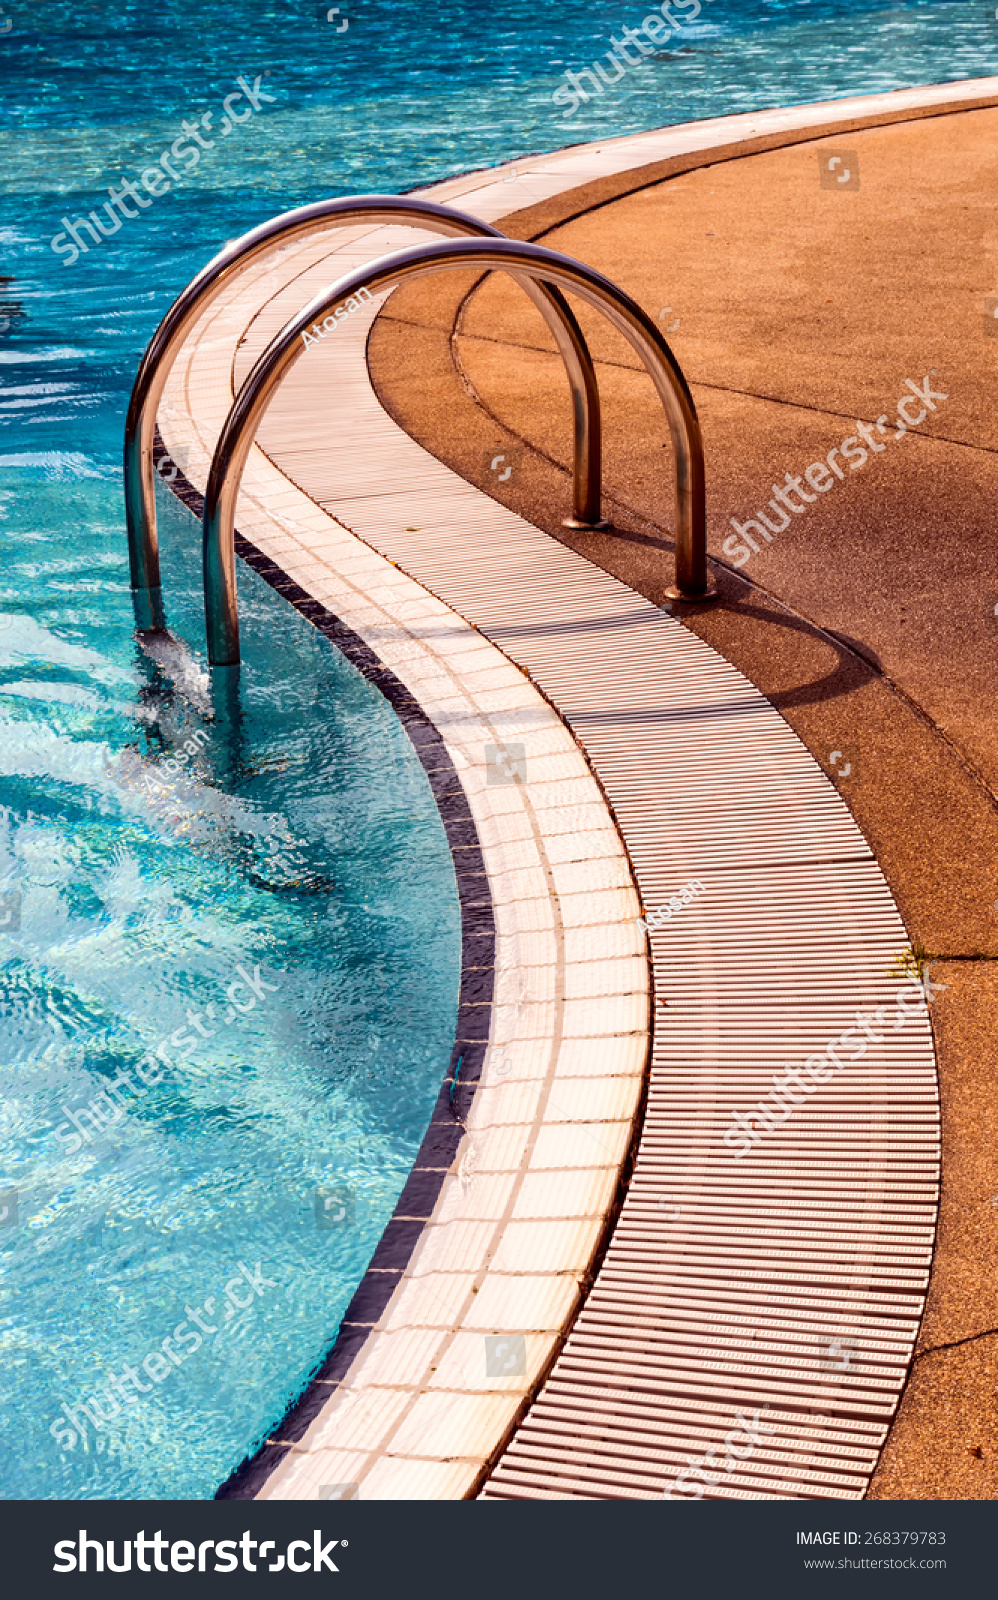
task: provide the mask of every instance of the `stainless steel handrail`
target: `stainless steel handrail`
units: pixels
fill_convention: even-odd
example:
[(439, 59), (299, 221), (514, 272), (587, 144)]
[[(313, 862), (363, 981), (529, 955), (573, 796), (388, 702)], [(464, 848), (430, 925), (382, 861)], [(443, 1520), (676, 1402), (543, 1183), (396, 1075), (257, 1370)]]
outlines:
[[(374, 195), (322, 201), (284, 213), (234, 241), (208, 263), (174, 302), (151, 340), (138, 369), (126, 418), (124, 449), (124, 483), (131, 580), (137, 627), (143, 630), (165, 627), (159, 563), (154, 484), (153, 449), (156, 415), (171, 367), (194, 322), (232, 281), (259, 256), (335, 225), (403, 223), (451, 235), (504, 239), (501, 231), (460, 211), (426, 200)], [(606, 526), (601, 520), (601, 431), (598, 390), (592, 360), (580, 327), (560, 292), (530, 280), (518, 280), (547, 321), (565, 364), (572, 392), (574, 447), (573, 512), (565, 525), (579, 527)]]
[(665, 592), (675, 599), (701, 601), (717, 595), (706, 573), (704, 464), (702, 441), (694, 403), (678, 363), (655, 324), (635, 301), (596, 270), (545, 247), (506, 240), (450, 241), (418, 246), (389, 255), (350, 273), (320, 293), (276, 335), (248, 375), (230, 411), (215, 447), (205, 498), (203, 532), (205, 599), (209, 662), (213, 666), (237, 665), (240, 659), (235, 575), (234, 518), (241, 477), (260, 421), (282, 379), (307, 348), (302, 336), (362, 288), (373, 294), (393, 285), (443, 269), (507, 270), (573, 292), (603, 313), (634, 347), (652, 377), (666, 413), (676, 464), (675, 524), (676, 584)]

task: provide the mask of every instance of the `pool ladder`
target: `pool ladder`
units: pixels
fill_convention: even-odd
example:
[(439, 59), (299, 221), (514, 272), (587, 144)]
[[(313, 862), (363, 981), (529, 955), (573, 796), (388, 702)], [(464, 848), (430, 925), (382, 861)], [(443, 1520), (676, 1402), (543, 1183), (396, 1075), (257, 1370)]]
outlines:
[(440, 270), (507, 270), (545, 317), (564, 362), (573, 398), (573, 510), (564, 525), (578, 530), (608, 528), (601, 515), (601, 426), (599, 392), (591, 353), (563, 291), (570, 290), (603, 314), (630, 342), (650, 374), (665, 410), (675, 459), (675, 582), (666, 592), (671, 599), (697, 603), (717, 596), (706, 570), (704, 459), (698, 418), (686, 380), (662, 333), (635, 301), (598, 271), (544, 246), (511, 240), (493, 227), (459, 211), (427, 201), (393, 196), (357, 196), (319, 202), (282, 214), (229, 245), (196, 276), (170, 308), (150, 342), (138, 370), (127, 413), (124, 446), (124, 480), (132, 594), (138, 631), (166, 629), (159, 565), (153, 450), (157, 410), (173, 363), (197, 319), (234, 280), (263, 255), (341, 224), (408, 224), (453, 237), (391, 253), (348, 274), (315, 296), (272, 340), (240, 387), (215, 447), (205, 496), (203, 552), (205, 605), (209, 663), (213, 666), (237, 666), (240, 659), (235, 573), (234, 516), (242, 474), (259, 424), (284, 376), (306, 348), (302, 336), (346, 299), (364, 289), (371, 294)]

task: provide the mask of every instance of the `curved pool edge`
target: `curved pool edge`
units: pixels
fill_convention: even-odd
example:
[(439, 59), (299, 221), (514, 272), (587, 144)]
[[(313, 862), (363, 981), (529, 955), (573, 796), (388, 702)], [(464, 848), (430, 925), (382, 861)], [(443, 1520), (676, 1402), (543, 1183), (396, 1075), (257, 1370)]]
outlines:
[[(216, 1492), (215, 1499), (252, 1499), (260, 1491), (291, 1448), (300, 1441), (360, 1351), (401, 1277), (401, 1269), (374, 1264), (387, 1243), (404, 1232), (402, 1224), (427, 1219), (458, 1151), (468, 1110), (484, 1064), (485, 1041), (474, 1037), (476, 1015), (482, 1006), (492, 1006), (495, 927), (487, 876), (479, 889), (470, 889), (466, 858), (463, 872), (455, 869), (462, 923), (462, 948), (457, 1024), (450, 1060), (425, 1134), (406, 1183), (370, 1263), (345, 1312), (336, 1339), (302, 1393), (292, 1403), (262, 1445), (239, 1464)], [(315, 626), (389, 702), (410, 740), (424, 770), (449, 841), (471, 835), (461, 850), (481, 857), (473, 817), (460, 800), (458, 775), (439, 733), (406, 688), (362, 638), (290, 579), (281, 567), (237, 532), (235, 549), (240, 558)], [(199, 519), (203, 516), (204, 498), (178, 470), (168, 486)], [(154, 453), (156, 468), (168, 455), (157, 428)]]
[[(380, 557), (379, 578), (401, 588), (408, 609), (426, 599), (439, 645), (464, 643), (488, 677), (476, 696), (486, 719), (517, 717), (532, 773), (546, 765), (548, 783), (492, 782), (472, 760), (456, 723), (453, 697), (439, 698), (413, 681), (412, 663), (388, 665), (380, 648), (301, 585), (259, 545), (237, 534), (237, 553), (326, 635), (390, 701), (424, 765), (454, 858), (462, 911), (462, 971), (455, 1049), (410, 1178), (322, 1365), (264, 1443), (220, 1487), (215, 1498), (327, 1498), (330, 1485), (367, 1497), (473, 1497), (511, 1435), (562, 1347), (623, 1200), (623, 1176), (633, 1152), (649, 1062), (648, 959), (637, 921), (640, 909), (623, 846), (581, 750), (530, 681), (471, 627)], [(560, 871), (566, 852), (577, 863), (576, 824), (584, 822), (598, 866), (609, 875), (592, 923), (590, 895), (558, 896), (552, 871)], [(510, 1341), (523, 1366), (507, 1377), (490, 1370), (486, 1340)], [(168, 487), (197, 515), (204, 504), (197, 487), (178, 469)], [(602, 957), (603, 998), (583, 1001)], [(414, 624), (395, 624), (391, 646), (397, 651)], [(482, 1082), (488, 1056), (501, 1053), (495, 1071)], [(552, 1193), (561, 1175), (568, 1197)], [(427, 1454), (427, 1427), (439, 1441)], [(440, 1347), (431, 1361), (426, 1339)], [(431, 674), (438, 697), (438, 659)], [(157, 462), (167, 458), (158, 436)]]

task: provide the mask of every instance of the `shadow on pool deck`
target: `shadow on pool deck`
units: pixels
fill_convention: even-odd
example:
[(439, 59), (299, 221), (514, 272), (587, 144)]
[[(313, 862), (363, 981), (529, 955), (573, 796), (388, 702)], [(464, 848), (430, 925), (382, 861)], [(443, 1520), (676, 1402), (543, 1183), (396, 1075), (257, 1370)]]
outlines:
[[(929, 1297), (913, 1371), (869, 1494), (875, 1499), (992, 1498), (998, 1495), (998, 1289), (992, 1264), (998, 1231), (998, 1087), (995, 1082), (998, 960), (998, 701), (993, 693), (998, 597), (992, 506), (998, 491), (998, 424), (991, 401), (998, 348), (995, 193), (998, 176), (998, 108), (934, 115), (812, 140), (683, 171), (649, 172), (635, 193), (633, 173), (516, 214), (505, 227), (597, 266), (661, 320), (694, 392), (707, 452), (709, 550), (718, 557), (736, 521), (754, 518), (781, 485), (886, 413), (895, 431), (898, 400), (929, 381), (937, 410), (818, 495), (737, 572), (729, 561), (717, 571), (723, 600), (716, 608), (677, 608), (685, 623), (750, 677), (771, 699), (833, 778), (875, 852), (914, 942), (943, 957), (932, 976), (950, 986), (934, 1007), (944, 1136), (942, 1211)], [(396, 292), (371, 333), (370, 366), (381, 401), (403, 427), (454, 470), (658, 603), (671, 579), (671, 463), (664, 417), (630, 347), (584, 306), (576, 306), (597, 361), (605, 414), (605, 511), (615, 525), (611, 534), (566, 533), (571, 429), (567, 387), (545, 328), (508, 279), (436, 278)], [(827, 150), (847, 152), (859, 189), (822, 187)], [(500, 486), (488, 462), (502, 451), (518, 469)]]

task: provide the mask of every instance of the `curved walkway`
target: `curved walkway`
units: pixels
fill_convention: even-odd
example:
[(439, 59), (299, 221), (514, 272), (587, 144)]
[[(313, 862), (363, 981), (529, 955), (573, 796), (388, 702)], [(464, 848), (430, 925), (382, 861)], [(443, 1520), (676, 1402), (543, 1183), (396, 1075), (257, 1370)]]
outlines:
[[(455, 1155), (450, 1104), (439, 1104), (414, 1172), (317, 1380), (258, 1455), (223, 1486), (223, 1497), (311, 1499), (347, 1492), (366, 1498), (459, 1498), (473, 1492), (570, 1328), (618, 1196), (618, 1185), (642, 1097), (649, 1043), (649, 974), (637, 921), (641, 908), (617, 828), (579, 747), (530, 679), (464, 619), (318, 507), (254, 451), (237, 511), (240, 533), (271, 565), (262, 570), (279, 589), (306, 594), (389, 670), (433, 729), (461, 783), (460, 807), (441, 807), (453, 854), (464, 915), (462, 994), (477, 998), (481, 1021), (464, 1009), (455, 1110), (464, 1128)], [(165, 398), (159, 421), (172, 458), (198, 493), (205, 485), (210, 445), (232, 400), (228, 360), (245, 324), (244, 283), (235, 304), (219, 301)], [(475, 951), (475, 933), (494, 921), (494, 967)], [(485, 873), (477, 901), (463, 890)], [(460, 827), (466, 812), (475, 834)]]
[[(813, 503), (745, 565), (715, 567), (721, 603), (687, 610), (683, 622), (769, 696), (829, 775), (871, 846), (916, 947), (933, 952), (932, 979), (943, 987), (932, 1008), (941, 1098), (943, 1176), (931, 1282), (909, 1379), (868, 1494), (891, 1499), (993, 1499), (998, 1493), (994, 1370), (998, 1345), (998, 1282), (995, 1278), (998, 1094), (998, 719), (993, 691), (995, 599), (991, 508), (998, 485), (998, 428), (988, 404), (995, 347), (983, 316), (994, 294), (993, 190), (998, 109), (991, 94), (974, 106), (894, 121), (695, 164), (695, 158), (616, 178), (588, 189), (522, 211), (506, 226), (596, 266), (653, 311), (672, 301), (667, 323), (697, 403), (707, 451), (709, 549), (728, 562), (731, 514), (742, 523), (781, 480), (894, 406), (908, 375), (947, 395), (916, 429)], [(378, 397), (394, 420), (446, 465), (657, 603), (671, 578), (661, 472), (663, 432), (629, 351), (590, 318), (587, 328), (607, 411), (606, 500), (615, 532), (585, 535), (562, 529), (571, 454), (564, 379), (534, 316), (523, 316), (515, 287), (497, 274), (470, 289), (441, 278), (395, 292), (371, 334), (367, 362)], [(818, 186), (817, 151), (831, 147), (858, 159), (862, 189), (841, 197)], [(518, 476), (499, 485), (487, 465), (498, 452), (517, 460)]]
[[(644, 906), (656, 907), (692, 878), (699, 889), (651, 941), (658, 1009), (648, 1114), (623, 1212), (587, 1303), (545, 1387), (487, 1486), (486, 1495), (653, 1496), (671, 1491), (689, 1456), (741, 1437), (709, 1493), (752, 1498), (860, 1496), (906, 1372), (927, 1282), (937, 1177), (937, 1116), (931, 1036), (917, 992), (898, 1010), (899, 982), (886, 974), (906, 938), (880, 871), (832, 786), (770, 704), (715, 652), (620, 583), (455, 477), (394, 426), (372, 396), (363, 359), (365, 331), (360, 314), (295, 369), (263, 426), (240, 503), (239, 526), (317, 598), (339, 604), (348, 571), (363, 624), (396, 563), (445, 608), (449, 628), (464, 616), (560, 710), (602, 784), (624, 837)], [(325, 1412), (262, 1492), (301, 1497), (358, 1469), (362, 1495), (472, 1493), (544, 1367), (518, 1385), (516, 1403), (494, 1404), (511, 1380), (474, 1374), (483, 1403), (462, 1435), (451, 1398), (476, 1388), (413, 1372), (411, 1331), (379, 1366), (370, 1339)], [(235, 383), (270, 336), (318, 285), (412, 235), (395, 229), (285, 252), (208, 315), (178, 367), (160, 419), (171, 454), (198, 485)], [(652, 156), (745, 136), (746, 126), (829, 125), (829, 106), (663, 132), (518, 166), (517, 183), (566, 189), (612, 158), (618, 171)], [(549, 906), (575, 894), (588, 905), (592, 940), (604, 939), (602, 895), (629, 892), (630, 874), (568, 830), (570, 864), (547, 880)], [(789, 1079), (780, 1109), (755, 1116), (758, 1145), (742, 1157), (732, 1119), (770, 1092), (774, 1071), (807, 1063), (810, 1076)], [(503, 184), (491, 174), (440, 188), (490, 220), (502, 216)], [(575, 1275), (558, 1328), (567, 1329), (597, 1249), (594, 1230), (584, 1267), (552, 1261), (553, 1276)], [(580, 977), (580, 1042), (594, 1033), (596, 968)], [(404, 1426), (430, 1391), (443, 1392), (436, 1430)], [(605, 1072), (603, 1039), (579, 1050), (598, 1083)], [(868, 114), (919, 103), (910, 91), (866, 104)], [(640, 1040), (633, 1005), (606, 1035)], [(856, 1064), (821, 1055), (845, 1029)], [(939, 104), (968, 98), (967, 84), (921, 94)], [(530, 1318), (505, 1319), (495, 1307), (502, 1334), (530, 1329)], [(355, 1420), (382, 1408), (358, 1445)], [(401, 618), (389, 616), (382, 638), (401, 639)], [(343, 405), (323, 420), (320, 405), (333, 393)], [(538, 1231), (557, 1256), (556, 1229)], [(536, 782), (528, 748), (524, 790)], [(442, 1470), (457, 1455), (469, 1471)], [(523, 1159), (507, 1149), (510, 1176)], [(413, 1293), (411, 1272), (395, 1293)], [(613, 1150), (614, 1176), (627, 1140)]]

